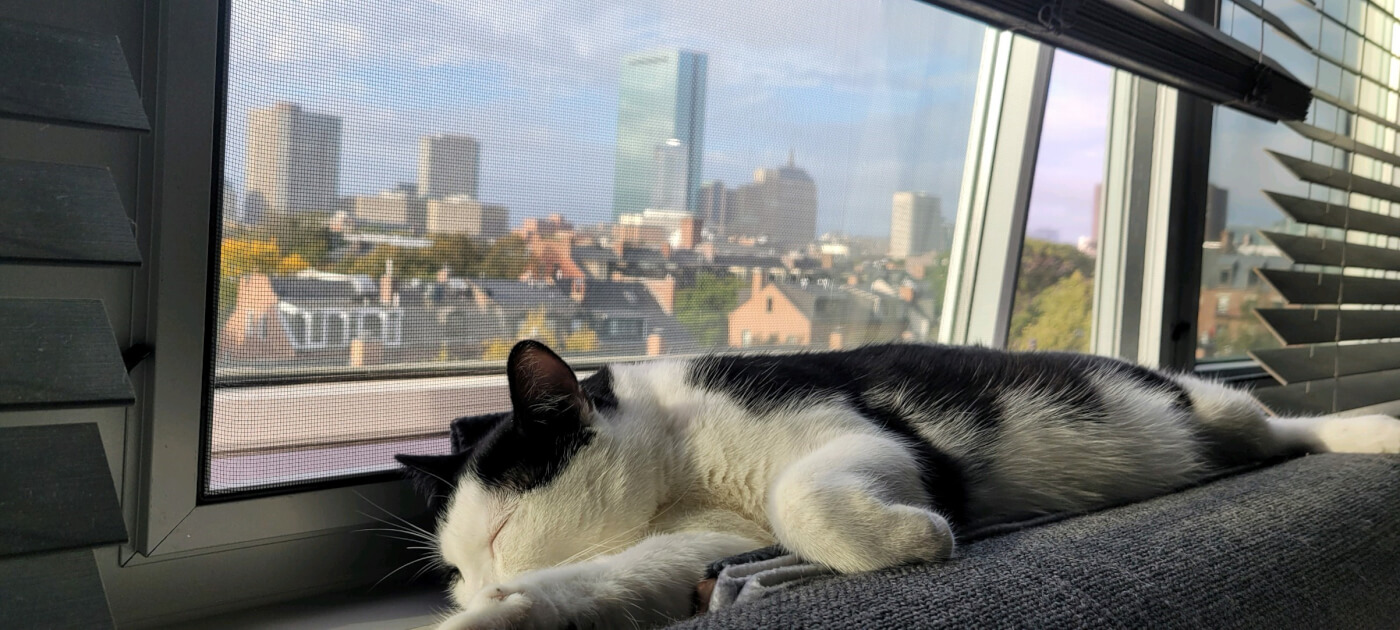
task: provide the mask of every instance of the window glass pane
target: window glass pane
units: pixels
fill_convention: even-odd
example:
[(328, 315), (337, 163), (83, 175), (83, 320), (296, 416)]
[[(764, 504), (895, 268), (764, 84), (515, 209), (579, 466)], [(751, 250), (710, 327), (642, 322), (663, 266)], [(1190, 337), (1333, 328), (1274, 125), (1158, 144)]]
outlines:
[[(518, 338), (542, 339), (586, 371), (603, 362), (749, 348), (790, 351), (847, 347), (874, 341), (931, 339), (937, 331), (985, 27), (914, 0), (846, 0), (692, 3), (395, 1), (332, 3), (231, 0), (221, 233), (206, 491), (216, 494), (389, 469), (391, 453), (441, 450), (452, 417), (505, 409), (503, 359)], [(276, 326), (249, 326), (266, 315)]]
[(1111, 70), (1106, 66), (1058, 50), (1054, 61), (1027, 221), (1026, 237), (1019, 269), (1007, 347), (1020, 350), (1089, 350), (1094, 292), (1093, 277), (1099, 227), (1099, 210), (1107, 144)]

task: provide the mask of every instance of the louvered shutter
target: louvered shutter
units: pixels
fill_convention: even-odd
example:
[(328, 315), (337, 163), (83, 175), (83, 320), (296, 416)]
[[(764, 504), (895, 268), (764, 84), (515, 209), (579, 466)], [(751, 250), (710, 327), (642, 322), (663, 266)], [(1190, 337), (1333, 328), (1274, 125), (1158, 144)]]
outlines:
[[(0, 428), (0, 624), (9, 627), (113, 627), (92, 548), (127, 540), (113, 479), (95, 423)], [(101, 301), (0, 298), (0, 411), (124, 405), (134, 403), (134, 392), (105, 310)], [(79, 166), (0, 159), (0, 264), (133, 266), (141, 263), (134, 231), (106, 165)], [(0, 19), (0, 117), (62, 125), (144, 131), (150, 127), (117, 38)]]
[(1307, 157), (1270, 151), (1260, 158), (1274, 161), (1310, 188), (1308, 198), (1268, 191), (1264, 193), (1290, 221), (1283, 228), (1259, 232), (1291, 262), (1287, 269), (1256, 268), (1254, 272), (1286, 301), (1282, 307), (1256, 309), (1255, 315), (1284, 347), (1254, 350), (1250, 353), (1281, 385), (1256, 391), (1259, 398), (1279, 414), (1331, 413), (1400, 400), (1400, 303), (1400, 229), (1400, 217), (1391, 216), (1400, 206), (1400, 187), (1395, 172), (1400, 163), (1397, 147), (1397, 93), (1400, 59), (1390, 51), (1400, 44), (1400, 22), (1395, 17), (1394, 0), (1359, 1), (1290, 7), (1315, 12), (1320, 28), (1316, 47), (1252, 0), (1233, 0), (1233, 6), (1260, 18), (1270, 32), (1281, 35), (1316, 57), (1319, 85), (1311, 91), (1316, 101), (1334, 107), (1337, 114), (1284, 123), (1314, 147)]

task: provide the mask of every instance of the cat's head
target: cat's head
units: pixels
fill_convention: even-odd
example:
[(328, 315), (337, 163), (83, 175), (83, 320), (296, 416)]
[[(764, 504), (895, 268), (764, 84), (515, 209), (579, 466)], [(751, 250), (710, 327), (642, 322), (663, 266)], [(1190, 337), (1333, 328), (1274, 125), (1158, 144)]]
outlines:
[(660, 484), (644, 470), (630, 436), (617, 422), (619, 404), (612, 391), (611, 373), (604, 367), (582, 383), (560, 357), (538, 341), (522, 341), (513, 348), (506, 365), (512, 410), (464, 427), (454, 454), (443, 456), (398, 455), (398, 459), (425, 494), (446, 499), (436, 532), (441, 559), (455, 573), (452, 586), (454, 598), (464, 606), (478, 589), (525, 571), (578, 560), (625, 547), (644, 536), (644, 527), (660, 503)]

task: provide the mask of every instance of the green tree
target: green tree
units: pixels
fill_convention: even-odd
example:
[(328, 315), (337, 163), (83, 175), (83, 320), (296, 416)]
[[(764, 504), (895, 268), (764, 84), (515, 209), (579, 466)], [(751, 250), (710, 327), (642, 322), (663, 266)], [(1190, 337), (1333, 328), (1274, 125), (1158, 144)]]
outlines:
[(1077, 250), (1074, 246), (1037, 239), (1027, 238), (1023, 247), (1014, 304), (1014, 308), (1022, 308), (1022, 305), (1029, 305), (1034, 297), (1062, 280), (1077, 272), (1086, 278), (1093, 278), (1095, 259)]
[(466, 275), (513, 279), (518, 278), (530, 262), (531, 255), (524, 239), (517, 235), (512, 234), (497, 239), (488, 249), (480, 264), (473, 272)]
[(1033, 297), (1027, 308), (1013, 316), (1010, 346), (1014, 349), (1062, 350), (1083, 352), (1088, 350), (1091, 324), (1092, 281), (1078, 270)]
[(702, 273), (697, 276), (694, 286), (676, 291), (674, 312), (678, 321), (685, 326), (702, 346), (715, 347), (727, 343), (728, 333), (727, 329), (728, 315), (738, 305), (738, 295), (745, 282), (734, 276)]
[(940, 317), (945, 296), (948, 272), (947, 258), (936, 258), (933, 262), (925, 268), (924, 278), (927, 295), (934, 300), (934, 312), (928, 314), (935, 319)]

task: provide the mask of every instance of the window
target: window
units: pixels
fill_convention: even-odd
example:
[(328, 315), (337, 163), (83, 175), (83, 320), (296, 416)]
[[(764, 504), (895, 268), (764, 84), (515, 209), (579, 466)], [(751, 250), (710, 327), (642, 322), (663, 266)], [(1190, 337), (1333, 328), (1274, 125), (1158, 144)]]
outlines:
[(203, 493), (208, 498), (354, 476), (392, 468), (392, 453), (441, 451), (450, 418), (504, 409), (502, 361), (517, 339), (540, 338), (585, 370), (606, 361), (687, 355), (764, 344), (825, 348), (937, 336), (984, 44), (984, 27), (914, 0), (749, 3), (726, 6), (574, 3), (517, 28), (519, 7), (507, 2), (439, 3), (422, 0), (349, 6), (231, 0), (217, 297), (211, 329), (261, 313), (276, 313), (286, 340), (254, 344), (220, 333), (212, 356)]
[(1061, 51), (1055, 54), (1019, 269), (1007, 345), (1010, 349), (1089, 351), (1094, 284), (1093, 279), (1099, 234), (1104, 171), (1107, 143), (1111, 68)]

